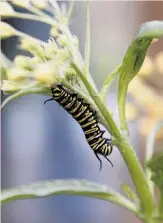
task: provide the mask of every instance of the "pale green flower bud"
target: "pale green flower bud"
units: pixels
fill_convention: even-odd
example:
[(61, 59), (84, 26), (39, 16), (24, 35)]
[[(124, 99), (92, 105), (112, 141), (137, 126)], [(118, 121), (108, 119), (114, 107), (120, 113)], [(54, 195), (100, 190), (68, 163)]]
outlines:
[(10, 4), (6, 2), (0, 2), (0, 16), (6, 16), (4, 17), (8, 16), (13, 15), (15, 12)]
[(55, 40), (51, 39), (47, 41), (49, 42), (45, 44), (44, 47), (44, 55), (46, 59), (50, 59), (54, 57), (53, 56), (57, 53), (58, 53), (59, 48), (58, 47), (56, 43), (55, 44)]
[(56, 66), (53, 64), (49, 62), (45, 62), (47, 63), (42, 63), (38, 65), (34, 71), (34, 75), (33, 75), (37, 81), (42, 83), (45, 84), (50, 85), (56, 82), (57, 77), (56, 72)]
[(35, 66), (36, 65), (42, 62), (42, 61), (39, 57), (35, 56), (29, 59), (32, 59), (30, 61), (31, 65)]
[(68, 42), (68, 38), (66, 37), (67, 36), (62, 34), (58, 36), (57, 41), (60, 45), (60, 46), (64, 47), (67, 46)]
[(8, 24), (4, 22), (0, 22), (0, 36), (3, 40), (3, 38), (7, 38), (13, 36), (15, 36), (17, 33), (15, 29), (11, 26)]
[(19, 55), (17, 56), (16, 56), (14, 60), (14, 64), (16, 67), (23, 68), (25, 69), (32, 70), (32, 68), (31, 64), (32, 66), (31, 59), (32, 58), (24, 56), (20, 55)]
[(24, 8), (28, 8), (30, 5), (30, 0), (12, 0), (12, 3), (17, 6)]
[(65, 74), (65, 78), (69, 81), (73, 81), (76, 77), (76, 73), (74, 69), (72, 68), (68, 68)]
[(47, 5), (47, 2), (49, 1), (45, 0), (32, 0), (32, 3), (36, 8), (41, 9), (45, 9)]
[(16, 84), (17, 83), (10, 81), (5, 81), (7, 80), (3, 81), (1, 89), (2, 91), (7, 93), (20, 90), (20, 88), (21, 90), (20, 85)]
[(58, 27), (54, 26), (50, 29), (50, 35), (54, 37), (58, 37), (59, 34)]
[(15, 67), (11, 68), (8, 70), (8, 80), (19, 82), (23, 80), (25, 80), (29, 78), (29, 71), (19, 68)]
[(29, 37), (24, 37), (26, 38), (21, 38), (20, 44), (20, 48), (24, 50), (28, 51), (34, 55), (35, 56), (37, 56), (42, 58), (44, 53), (43, 47), (38, 44), (38, 42), (33, 39)]

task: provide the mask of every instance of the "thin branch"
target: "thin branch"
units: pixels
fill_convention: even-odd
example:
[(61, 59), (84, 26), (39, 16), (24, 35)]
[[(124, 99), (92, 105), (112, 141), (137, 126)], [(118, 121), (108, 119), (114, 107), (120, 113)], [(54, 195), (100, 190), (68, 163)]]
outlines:
[(61, 12), (60, 13), (60, 9), (56, 1), (57, 0), (49, 0), (50, 5), (51, 4), (55, 11), (57, 19), (59, 17)]
[(90, 43), (91, 45), (90, 41), (91, 43), (90, 30), (90, 5), (89, 0), (87, 0), (86, 5), (87, 14), (86, 21), (86, 37), (85, 46), (85, 50), (84, 69), (85, 76), (88, 77), (89, 73), (89, 69), (90, 55)]
[(32, 11), (32, 13), (44, 18), (50, 18), (51, 20), (52, 17), (42, 11), (35, 7), (31, 5), (30, 6), (28, 9), (31, 13)]
[(13, 94), (5, 99), (1, 106), (1, 110), (3, 109), (6, 104), (12, 100), (25, 95), (30, 94), (44, 94), (42, 93), (46, 94), (44, 93), (51, 95), (47, 92), (49, 92), (49, 89), (45, 88), (44, 89), (42, 88), (37, 87), (40, 85), (38, 83), (34, 83), (36, 84), (33, 84)]
[(159, 210), (159, 216), (163, 218), (163, 191), (160, 190), (159, 199), (158, 212)]
[(67, 22), (69, 23), (73, 9), (74, 5), (74, 0), (70, 0), (70, 3), (67, 15)]
[(117, 66), (114, 71), (111, 72), (107, 78), (104, 83), (101, 91), (100, 94), (102, 100), (105, 101), (108, 90), (112, 82), (119, 73), (120, 72), (121, 64)]
[(32, 36), (20, 31), (16, 30), (17, 37), (18, 36), (24, 38), (29, 38), (33, 40), (34, 41), (39, 42), (37, 43), (43, 46), (47, 43), (43, 41), (41, 41), (41, 40), (34, 37), (32, 37)]
[[(13, 18), (17, 18), (31, 20), (40, 22), (48, 24), (52, 26), (57, 23), (56, 22), (53, 18), (49, 19), (51, 18), (45, 18), (41, 17), (28, 13), (21, 13), (15, 12), (17, 13), (12, 14), (9, 16), (6, 17), (9, 18), (7, 17)], [(2, 16), (2, 18), (4, 18), (7, 16)]]

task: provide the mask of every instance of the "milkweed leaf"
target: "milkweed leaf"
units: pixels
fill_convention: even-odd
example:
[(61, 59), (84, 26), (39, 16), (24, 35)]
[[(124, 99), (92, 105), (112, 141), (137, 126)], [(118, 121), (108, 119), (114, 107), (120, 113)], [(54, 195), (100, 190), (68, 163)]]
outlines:
[(127, 132), (128, 134), (127, 122), (126, 124), (125, 113), (125, 103), (127, 92), (128, 86), (130, 82), (136, 75), (140, 69), (144, 61), (146, 54), (147, 50), (151, 43), (154, 38), (158, 38), (163, 36), (163, 21), (150, 21), (152, 22), (147, 22), (141, 25), (135, 37), (128, 48), (123, 60), (122, 65), (120, 72), (118, 87), (118, 104), (120, 117), (121, 125), (122, 130)]
[(92, 182), (84, 180), (74, 180), (76, 179), (68, 180), (62, 180), (56, 179), (58, 180), (44, 181), (40, 182), (32, 183), (28, 185), (24, 185), (17, 188), (13, 188), (5, 190), (2, 191), (1, 196), (1, 203), (5, 203), (10, 201), (33, 198), (41, 198), (56, 195), (74, 195), (85, 196), (99, 199), (108, 201), (122, 206), (127, 208), (133, 212), (137, 214), (137, 209), (135, 205), (130, 201), (114, 191), (114, 190), (107, 188), (109, 187)]

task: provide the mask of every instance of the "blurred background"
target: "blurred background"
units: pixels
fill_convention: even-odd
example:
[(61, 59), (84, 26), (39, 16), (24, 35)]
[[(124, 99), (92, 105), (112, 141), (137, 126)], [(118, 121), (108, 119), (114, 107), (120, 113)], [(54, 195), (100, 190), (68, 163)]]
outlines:
[[(58, 178), (72, 178), (85, 179), (101, 183), (113, 188), (118, 191), (122, 192), (120, 185), (124, 183), (134, 188), (126, 167), (116, 147), (110, 157), (114, 165), (112, 169), (106, 160), (103, 160), (103, 169), (99, 173), (99, 163), (93, 153), (86, 141), (83, 133), (79, 125), (61, 108), (54, 102), (49, 103), (44, 107), (44, 102), (48, 97), (37, 95), (31, 95), (19, 98), (9, 103), (2, 112), (2, 153), (2, 189), (17, 186), (35, 181), (55, 179)], [(91, 53), (90, 70), (99, 90), (100, 90), (105, 79), (111, 70), (121, 62), (126, 51), (140, 24), (152, 20), (163, 20), (163, 2), (152, 1), (146, 2), (132, 1), (91, 1)], [(95, 223), (113, 222), (117, 223), (122, 222), (139, 222), (134, 215), (122, 208), (107, 202), (83, 197), (58, 196), (48, 198), (18, 201), (2, 205), (2, 223), (34, 223), (38, 222), (43, 223), (50, 223), (54, 222), (61, 223), (79, 223), (84, 222)], [(154, 123), (163, 118), (163, 40), (160, 40), (152, 45), (148, 51), (148, 56), (140, 72), (139, 76), (132, 81), (129, 90), (128, 104), (126, 106), (130, 132), (130, 139), (143, 165), (146, 138), (150, 131)], [(70, 26), (71, 30), (79, 39), (81, 52), (84, 53), (86, 12), (85, 1), (76, 1), (74, 7)], [(42, 40), (47, 41), (49, 37), (49, 26), (36, 22), (17, 19), (8, 19), (8, 22), (17, 29), (30, 34)], [(9, 59), (13, 60), (15, 56), (21, 52), (16, 48), (17, 38), (10, 38), (1, 42), (2, 51), (6, 54)], [(115, 81), (112, 88), (107, 97), (107, 103), (116, 121), (118, 121), (118, 116), (116, 100), (117, 82)], [(159, 132), (157, 139), (156, 146), (157, 151), (161, 150), (163, 143), (163, 132)], [(19, 11), (24, 12), (26, 11), (19, 8), (14, 8)], [(2, 94), (2, 101), (6, 96)]]

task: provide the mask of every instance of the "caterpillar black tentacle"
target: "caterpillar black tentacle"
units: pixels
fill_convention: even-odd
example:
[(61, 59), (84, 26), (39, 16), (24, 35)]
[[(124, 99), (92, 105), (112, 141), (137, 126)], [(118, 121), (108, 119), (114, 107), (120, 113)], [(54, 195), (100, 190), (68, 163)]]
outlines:
[(112, 147), (111, 139), (104, 138), (103, 135), (105, 132), (100, 129), (97, 119), (96, 111), (90, 108), (90, 104), (86, 103), (83, 98), (78, 98), (78, 95), (70, 92), (65, 89), (64, 89), (62, 85), (57, 85), (56, 87), (52, 87), (51, 89), (52, 93), (52, 98), (46, 101), (45, 102), (44, 104), (49, 101), (54, 100), (60, 104), (80, 125), (84, 132), (86, 140), (94, 152), (97, 158), (100, 162), (100, 171), (102, 168), (102, 162), (98, 155), (103, 155), (111, 164), (113, 168), (113, 166), (112, 162), (106, 157), (111, 154), (113, 148)]

